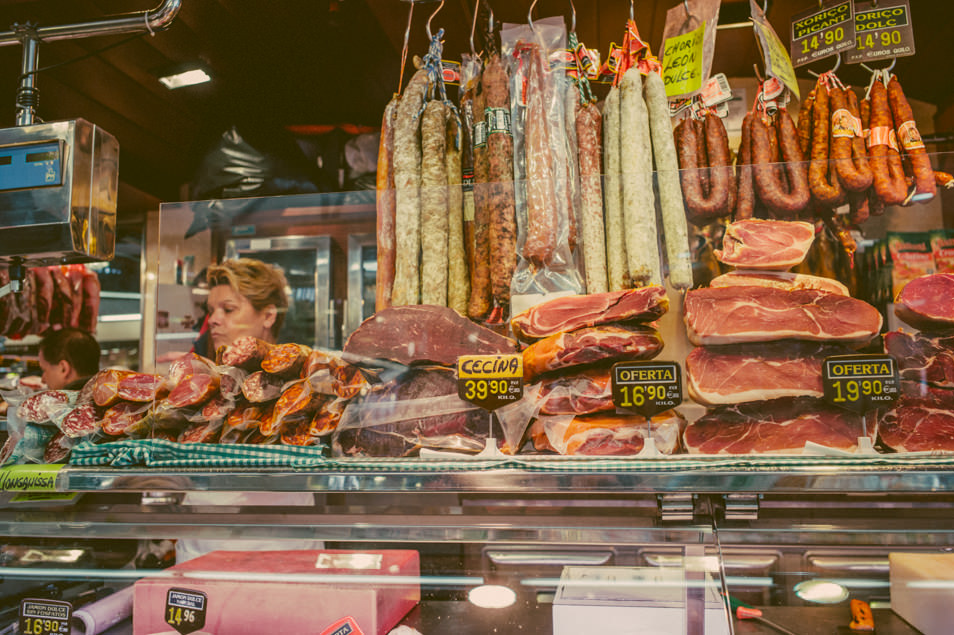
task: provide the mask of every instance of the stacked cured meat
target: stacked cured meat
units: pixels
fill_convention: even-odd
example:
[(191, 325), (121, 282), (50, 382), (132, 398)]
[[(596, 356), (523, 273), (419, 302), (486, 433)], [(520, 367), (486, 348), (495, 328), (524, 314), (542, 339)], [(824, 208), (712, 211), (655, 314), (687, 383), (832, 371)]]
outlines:
[(852, 352), (849, 347), (867, 343), (879, 333), (883, 318), (873, 306), (850, 297), (836, 281), (787, 273), (787, 269), (800, 263), (812, 243), (814, 231), (810, 223), (751, 219), (729, 224), (722, 250), (716, 256), (725, 264), (742, 268), (715, 279), (712, 287), (687, 292), (685, 320), (691, 342), (698, 346), (686, 359), (687, 388), (691, 399), (710, 408), (705, 415), (688, 426), (683, 439), (690, 453), (779, 453), (800, 452), (807, 441), (844, 450), (855, 450), (863, 428), (861, 416), (828, 405), (823, 401), (822, 364), (825, 357)]
[[(538, 415), (530, 431), (536, 449), (556, 451), (565, 454), (617, 455), (640, 453), (648, 433), (645, 419), (638, 416), (616, 416), (611, 387), (611, 367), (614, 362), (653, 359), (662, 350), (663, 342), (656, 330), (647, 324), (662, 316), (669, 307), (663, 287), (650, 287), (581, 296), (565, 296), (537, 305), (513, 318), (510, 324), (518, 337), (529, 344), (523, 351), (523, 362), (528, 394), (537, 396)], [(654, 436), (658, 448), (670, 454), (678, 449), (682, 419), (671, 410), (654, 420)]]
[(887, 333), (884, 338), (885, 351), (897, 360), (901, 383), (901, 397), (895, 408), (882, 413), (879, 422), (879, 439), (884, 446), (899, 452), (928, 451), (954, 451), (954, 274), (933, 274), (917, 278), (906, 285), (898, 296), (895, 311), (899, 318), (919, 329), (919, 333), (910, 333), (900, 330)]
[[(58, 266), (26, 268), (21, 292), (8, 294), (0, 298), (0, 335), (16, 338), (32, 334), (41, 335), (50, 329), (56, 330), (68, 327), (79, 328), (89, 332), (95, 332), (98, 320), (100, 296), (100, 284), (97, 274), (80, 264)], [(10, 282), (10, 274), (7, 266), (0, 263), (0, 288)]]

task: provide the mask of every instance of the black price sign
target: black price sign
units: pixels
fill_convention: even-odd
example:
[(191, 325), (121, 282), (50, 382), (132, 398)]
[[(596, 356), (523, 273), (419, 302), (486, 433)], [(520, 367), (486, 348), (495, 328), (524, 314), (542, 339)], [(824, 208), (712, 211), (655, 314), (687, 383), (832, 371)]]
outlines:
[(619, 412), (636, 413), (648, 418), (679, 405), (683, 398), (681, 370), (676, 362), (651, 362), (618, 362), (612, 368), (612, 389), (614, 404)]
[(823, 4), (822, 9), (814, 8), (795, 15), (792, 19), (790, 49), (793, 66), (798, 67), (841, 52), (853, 50), (855, 46), (854, 15), (851, 0), (841, 0), (834, 3), (830, 1)]
[(205, 593), (184, 589), (171, 588), (167, 592), (165, 610), (165, 622), (171, 626), (179, 633), (185, 635), (199, 630), (205, 626), (207, 607), (207, 597)]
[(894, 0), (887, 2), (856, 2), (855, 7), (855, 27), (856, 47), (846, 54), (846, 62), (853, 63), (915, 55), (915, 45), (909, 0)]
[(72, 606), (69, 602), (43, 599), (24, 599), (20, 601), (19, 620), (19, 632), (24, 635), (43, 635), (70, 634), (70, 623), (72, 612)]
[(899, 382), (896, 362), (893, 357), (884, 355), (844, 355), (827, 357), (824, 362), (823, 386), (825, 400), (832, 404), (862, 414), (873, 409), (889, 407), (899, 396)]
[(518, 400), (523, 396), (523, 374), (522, 355), (516, 354), (486, 355), (463, 356), (458, 358), (457, 367), (459, 397), (486, 410), (491, 411)]

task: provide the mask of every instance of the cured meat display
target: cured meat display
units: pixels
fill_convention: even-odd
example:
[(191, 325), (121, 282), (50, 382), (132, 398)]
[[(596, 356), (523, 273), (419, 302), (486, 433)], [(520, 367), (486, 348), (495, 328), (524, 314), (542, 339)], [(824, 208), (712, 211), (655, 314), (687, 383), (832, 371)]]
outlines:
[(807, 340), (866, 343), (878, 334), (882, 325), (882, 316), (874, 307), (860, 300), (812, 289), (782, 290), (769, 287), (745, 286), (697, 289), (686, 292), (685, 317), (690, 341), (697, 345), (714, 345), (751, 342), (763, 342), (789, 338)]
[(524, 340), (529, 341), (580, 328), (625, 321), (650, 322), (659, 318), (667, 311), (669, 304), (663, 287), (651, 286), (634, 289), (587, 295), (564, 296), (539, 304), (516, 316), (510, 322), (516, 335)]
[(593, 368), (570, 375), (563, 375), (542, 381), (540, 395), (540, 413), (548, 415), (565, 415), (588, 414), (607, 411), (615, 409), (612, 396), (611, 373), (608, 368)]
[(664, 454), (673, 454), (679, 451), (685, 421), (677, 412), (670, 410), (653, 417), (651, 430), (645, 418), (635, 415), (598, 414), (567, 417), (541, 417), (534, 422), (529, 431), (535, 450), (556, 452), (563, 455), (596, 456), (622, 456), (639, 454), (643, 449), (647, 438), (652, 434), (656, 449)]
[(787, 290), (806, 289), (813, 289), (848, 296), (849, 292), (848, 288), (837, 280), (819, 276), (781, 271), (754, 270), (737, 269), (712, 279), (708, 285), (711, 287), (748, 286), (764, 286)]
[(608, 326), (589, 327), (550, 336), (531, 345), (523, 351), (524, 378), (529, 381), (546, 372), (599, 362), (607, 359), (622, 360), (650, 359), (656, 356), (662, 348), (663, 344), (658, 332), (647, 326), (606, 325)]
[(716, 258), (724, 264), (736, 267), (769, 270), (786, 270), (799, 264), (803, 261), (815, 237), (814, 225), (808, 222), (748, 219), (734, 222), (727, 226), (723, 240), (723, 249), (715, 251)]
[[(900, 379), (903, 384), (908, 382), (922, 384), (942, 390), (950, 391), (950, 404), (954, 407), (954, 336), (931, 336), (923, 334), (913, 334), (902, 331), (893, 331), (885, 334), (884, 339), (885, 351), (898, 361)], [(910, 388), (903, 391), (907, 394), (921, 392), (916, 388)]]
[[(100, 299), (100, 284), (97, 274), (81, 264), (30, 268), (25, 269), (23, 287), (21, 293), (11, 293), (0, 297), (0, 336), (19, 338), (29, 335), (41, 335), (49, 329), (57, 330), (68, 327), (79, 328), (95, 334), (98, 322)], [(9, 268), (6, 264), (0, 263), (0, 288), (10, 282)]]
[[(807, 442), (845, 451), (857, 451), (857, 439), (864, 434), (863, 420), (861, 416), (811, 397), (798, 397), (754, 402), (711, 409), (703, 416), (687, 426), (683, 438), (686, 449), (692, 454), (768, 454), (801, 453)], [(873, 437), (873, 432), (869, 430), (868, 435)]]
[(906, 284), (896, 299), (895, 312), (899, 318), (916, 328), (927, 331), (948, 330), (954, 329), (954, 274), (938, 273), (919, 277)]
[(404, 364), (429, 363), (444, 365), (454, 365), (459, 356), (470, 354), (516, 353), (516, 343), (512, 340), (471, 322), (452, 309), (431, 305), (417, 305), (413, 306), (391, 307), (375, 314), (363, 322), (348, 338), (343, 349), (345, 353), (372, 359), (384, 359)]
[(929, 400), (908, 400), (896, 408), (888, 411), (879, 419), (878, 432), (880, 442), (889, 449), (900, 452), (954, 451), (954, 416), (950, 404), (940, 405)]
[(685, 364), (687, 389), (691, 398), (698, 403), (708, 406), (713, 406), (800, 396), (823, 397), (822, 366), (825, 357), (850, 353), (849, 349), (834, 345), (795, 341), (781, 341), (766, 343), (695, 348), (688, 356)]

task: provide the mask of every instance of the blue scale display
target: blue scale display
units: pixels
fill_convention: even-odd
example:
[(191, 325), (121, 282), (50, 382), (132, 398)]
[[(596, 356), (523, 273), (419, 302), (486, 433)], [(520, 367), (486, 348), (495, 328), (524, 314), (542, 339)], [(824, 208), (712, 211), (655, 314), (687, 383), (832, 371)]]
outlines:
[(48, 186), (56, 186), (62, 184), (61, 148), (59, 140), (42, 143), (0, 148), (0, 191)]

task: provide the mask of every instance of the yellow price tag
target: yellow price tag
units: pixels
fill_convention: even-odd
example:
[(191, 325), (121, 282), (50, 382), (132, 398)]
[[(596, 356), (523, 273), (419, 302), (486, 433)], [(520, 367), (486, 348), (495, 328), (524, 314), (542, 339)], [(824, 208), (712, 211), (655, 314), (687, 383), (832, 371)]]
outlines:
[(502, 355), (476, 355), (459, 357), (457, 365), (459, 398), (491, 411), (520, 399), (523, 394), (523, 372), (522, 355), (516, 354)]
[(796, 98), (801, 98), (797, 79), (791, 59), (785, 46), (771, 27), (755, 20), (755, 27), (759, 34), (759, 42), (763, 44), (763, 52), (766, 64), (766, 73), (776, 77), (788, 88), (792, 91)]
[(42, 465), (13, 465), (0, 468), (0, 491), (22, 491), (45, 492), (55, 492), (58, 472), (65, 466), (60, 464)]
[(662, 77), (664, 81), (667, 95), (671, 96), (688, 94), (700, 90), (703, 82), (703, 54), (706, 25), (704, 21), (698, 28), (685, 34), (669, 38), (665, 42), (662, 64)]

